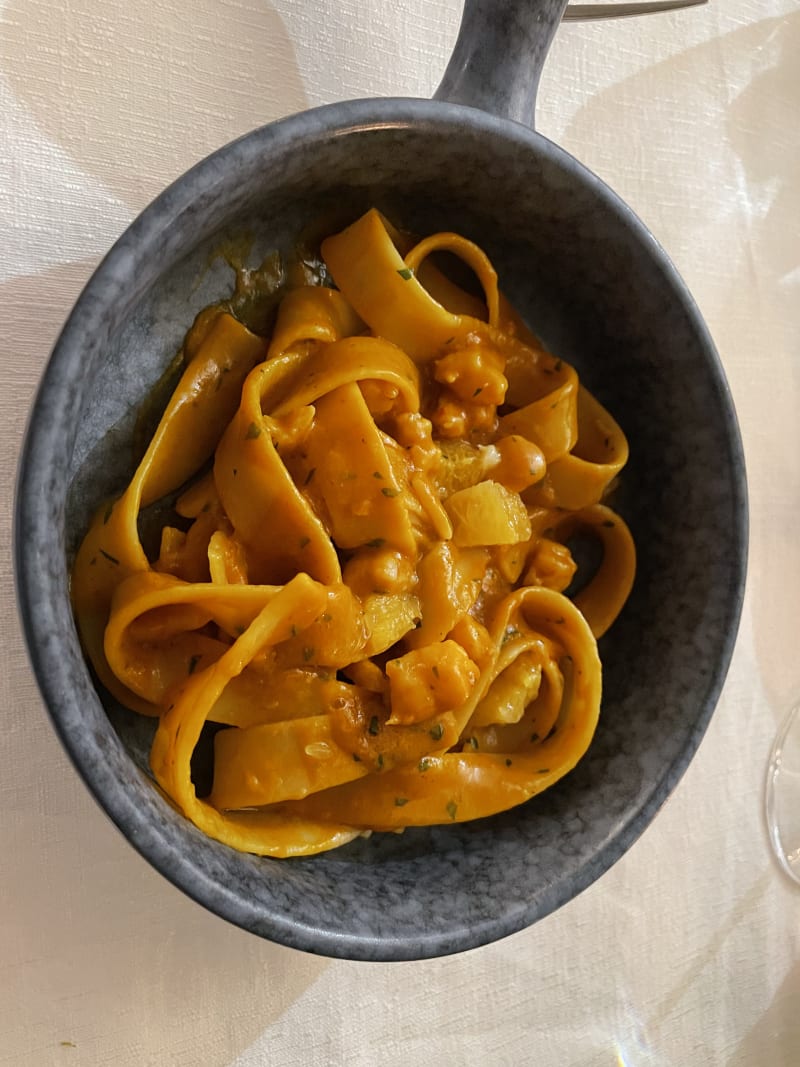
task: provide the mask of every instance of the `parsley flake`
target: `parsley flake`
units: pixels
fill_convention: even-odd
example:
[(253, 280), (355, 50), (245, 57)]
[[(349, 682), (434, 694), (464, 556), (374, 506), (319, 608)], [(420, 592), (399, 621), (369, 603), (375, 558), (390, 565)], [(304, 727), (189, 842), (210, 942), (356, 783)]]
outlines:
[(255, 439), (259, 437), (261, 433), (261, 429), (257, 426), (255, 422), (251, 422), (248, 427), (245, 437), (245, 439), (250, 440)]
[(407, 268), (402, 269), (397, 271), (397, 272), (403, 280), (410, 280), (413, 276), (413, 270)]
[(457, 804), (452, 800), (448, 802), (446, 809), (449, 816), (451, 820), (455, 820), (457, 811)]

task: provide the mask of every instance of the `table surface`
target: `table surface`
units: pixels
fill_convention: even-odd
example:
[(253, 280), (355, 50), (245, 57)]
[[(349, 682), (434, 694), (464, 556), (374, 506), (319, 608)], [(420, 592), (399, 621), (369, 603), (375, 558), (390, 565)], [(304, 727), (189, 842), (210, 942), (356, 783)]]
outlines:
[(2, 526), (0, 803), (0, 1063), (15, 1067), (81, 1064), (246, 1067), (263, 1064), (490, 1064), (765, 1067), (800, 1064), (800, 893), (770, 859), (761, 808), (766, 761), (776, 726), (799, 689), (800, 543), (794, 521), (800, 499), (800, 15), (795, 0), (728, 0), (674, 15), (561, 27), (540, 88), (538, 127), (603, 177), (637, 212), (665, 247), (695, 295), (720, 351), (741, 421), (750, 484), (751, 544), (748, 589), (736, 653), (719, 706), (698, 754), (677, 789), (643, 837), (613, 869), (570, 904), (523, 933), (470, 953), (427, 962), (383, 965), (330, 961), (262, 942), (192, 904), (139, 858), (95, 805), (58, 746), (31, 676), (15, 615), (10, 553), (14, 468), (33, 391), (59, 327), (102, 252), (161, 188), (207, 152), (257, 125), (316, 104), (365, 95), (431, 95), (456, 36), (461, 0), (69, 0), (0, 0), (0, 353), (6, 383), (0, 392)]

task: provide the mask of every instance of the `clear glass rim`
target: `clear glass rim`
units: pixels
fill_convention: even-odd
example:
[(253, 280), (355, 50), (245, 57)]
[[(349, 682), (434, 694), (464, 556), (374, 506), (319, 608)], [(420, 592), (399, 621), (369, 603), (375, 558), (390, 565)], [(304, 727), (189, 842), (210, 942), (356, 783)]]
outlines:
[(773, 854), (784, 872), (794, 883), (800, 885), (800, 845), (790, 851), (785, 846), (782, 838), (778, 812), (777, 792), (779, 784), (783, 753), (788, 734), (800, 716), (800, 700), (791, 706), (777, 732), (769, 756), (765, 786), (765, 814), (768, 834)]

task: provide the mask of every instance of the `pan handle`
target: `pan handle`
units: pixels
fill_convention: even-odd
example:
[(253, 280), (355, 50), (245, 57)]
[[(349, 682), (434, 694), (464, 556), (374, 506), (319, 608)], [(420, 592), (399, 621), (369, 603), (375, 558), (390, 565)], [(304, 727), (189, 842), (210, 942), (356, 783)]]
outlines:
[(541, 74), (550, 45), (561, 19), (568, 0), (465, 0), (461, 24), (455, 47), (441, 82), (434, 95), (435, 99), (476, 107), (503, 118), (509, 118), (533, 127), (536, 95)]

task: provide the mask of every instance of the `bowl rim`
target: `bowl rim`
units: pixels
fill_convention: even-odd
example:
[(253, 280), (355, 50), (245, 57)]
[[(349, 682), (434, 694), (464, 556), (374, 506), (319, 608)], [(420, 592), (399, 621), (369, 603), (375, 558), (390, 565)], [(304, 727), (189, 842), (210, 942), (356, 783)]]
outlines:
[[(742, 443), (729, 387), (713, 341), (694, 301), (668, 255), (637, 216), (604, 182), (554, 142), (527, 127), (459, 104), (399, 97), (350, 101), (318, 107), (260, 127), (210, 154), (170, 185), (127, 227), (95, 269), (67, 318), (44, 369), (29, 415), (17, 471), (14, 513), (13, 554), (18, 609), (32, 669), (51, 722), (67, 754), (92, 795), (129, 842), (162, 875), (208, 910), (247, 930), (284, 945), (321, 955), (358, 960), (418, 960), (479, 947), (529, 926), (582, 892), (629, 850), (673, 790), (695, 754), (717, 704), (734, 649), (745, 588), (748, 539), (747, 489)], [(144, 817), (131, 796), (104, 766), (97, 740), (87, 732), (79, 738), (64, 725), (61, 704), (75, 699), (66, 665), (46, 651), (60, 636), (52, 602), (64, 595), (63, 576), (45, 564), (50, 552), (64, 552), (64, 501), (60, 502), (56, 523), (41, 504), (49, 458), (63, 451), (70, 438), (71, 408), (58, 400), (66, 375), (80, 375), (82, 341), (114, 289), (119, 293), (142, 254), (202, 196), (213, 195), (236, 165), (251, 165), (259, 158), (315, 141), (383, 128), (432, 127), (466, 127), (482, 137), (502, 139), (544, 156), (588, 186), (656, 262), (706, 354), (729, 444), (736, 525), (731, 532), (736, 580), (729, 588), (723, 634), (687, 744), (654, 784), (643, 805), (630, 812), (575, 876), (552, 887), (543, 903), (521, 905), (468, 928), (423, 934), (415, 938), (363, 936), (304, 924), (291, 915), (265, 914), (173, 849), (160, 828)], [(75, 629), (67, 639), (78, 642)]]

